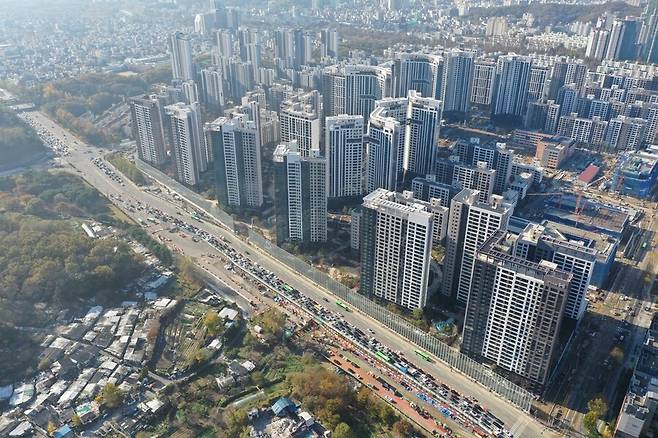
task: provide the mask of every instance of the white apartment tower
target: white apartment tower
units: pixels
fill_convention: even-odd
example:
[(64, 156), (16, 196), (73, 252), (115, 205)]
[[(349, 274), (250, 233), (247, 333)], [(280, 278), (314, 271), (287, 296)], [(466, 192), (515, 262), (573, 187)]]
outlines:
[(206, 171), (208, 162), (206, 147), (202, 132), (200, 118), (199, 103), (188, 105), (181, 103), (165, 106), (165, 111), (169, 119), (173, 153), (177, 180), (182, 183), (193, 187), (198, 184), (200, 173)]
[(414, 200), (410, 191), (401, 194), (383, 189), (378, 189), (364, 197), (360, 222), (360, 243), (362, 263), (361, 292), (368, 296), (380, 298), (410, 309), (425, 307), (428, 298), (427, 292), (432, 243), (432, 235), (434, 216), (428, 203)]
[(492, 61), (482, 60), (478, 60), (474, 62), (473, 76), (470, 93), (470, 101), (474, 104), (487, 106), (491, 104), (494, 89), (496, 73), (496, 63)]
[(324, 111), (326, 115), (337, 115), (341, 114), (356, 115), (361, 115), (366, 123), (374, 108), (376, 101), (390, 96), (391, 80), (391, 69), (385, 67), (349, 64), (342, 66), (331, 66), (324, 69), (323, 74), (323, 83)]
[(477, 190), (464, 189), (451, 200), (447, 231), (446, 252), (444, 267), (443, 295), (454, 297), (460, 303), (465, 305), (467, 302), (471, 283), (476, 250), (490, 237), (498, 230), (506, 230), (514, 208), (503, 201), (501, 196), (493, 195), (487, 203), (478, 201), (479, 194)]
[(280, 140), (284, 143), (288, 143), (295, 140), (298, 148), (303, 157), (308, 157), (311, 150), (320, 151), (321, 123), (321, 96), (317, 90), (312, 91), (304, 94), (296, 95), (281, 103), (279, 119), (280, 121)]
[(173, 79), (185, 80), (194, 80), (195, 76), (191, 40), (190, 36), (181, 32), (176, 32), (169, 37), (169, 48), (171, 59), (172, 71)]
[(167, 160), (165, 145), (165, 129), (162, 118), (163, 111), (159, 98), (155, 95), (131, 99), (130, 103), (133, 137), (136, 139), (138, 155), (140, 159), (155, 166), (161, 166)]
[(359, 115), (340, 115), (327, 117), (325, 123), (325, 143), (328, 171), (329, 188), (328, 193), (328, 198), (354, 197), (362, 195), (362, 181), (363, 171), (362, 167), (363, 151), (364, 124), (363, 117)]
[(580, 320), (585, 313), (587, 306), (587, 294), (598, 253), (595, 249), (584, 246), (581, 242), (569, 240), (557, 230), (540, 225), (530, 223), (514, 241), (514, 255), (530, 261), (537, 262), (544, 260), (555, 263), (560, 270), (570, 273), (573, 277), (566, 297), (565, 316), (575, 320)]
[(250, 106), (255, 107), (256, 120), (250, 120), (246, 114), (235, 115), (231, 117), (221, 117), (210, 123), (206, 123), (204, 127), (207, 142), (214, 149), (217, 197), (221, 205), (237, 208), (257, 208), (263, 205), (263, 191), (261, 153), (261, 137), (259, 123), (259, 111), (257, 102), (251, 102)]
[(439, 138), (440, 123), (442, 116), (442, 102), (433, 98), (422, 97), (417, 91), (410, 90), (407, 97), (408, 101), (406, 119), (404, 152), (402, 165), (405, 174), (418, 175), (425, 175), (433, 171), (436, 151)]
[(419, 53), (396, 53), (393, 65), (393, 97), (406, 97), (411, 89), (416, 91), (422, 95), (433, 98), (440, 98), (443, 63), (443, 59), (439, 56)]
[(532, 62), (530, 57), (511, 54), (498, 57), (496, 76), (496, 83), (492, 108), (492, 116), (502, 116), (522, 118), (525, 114), (527, 105), (529, 84)]
[(470, 104), (471, 96), (471, 87), (475, 64), (475, 53), (470, 51), (466, 51), (454, 49), (444, 53), (444, 62), (441, 98), (443, 101), (443, 111), (448, 112), (467, 113)]
[(327, 166), (325, 158), (319, 156), (319, 150), (311, 149), (308, 156), (304, 156), (298, 146), (296, 140), (288, 143), (282, 143), (275, 149), (273, 159), (275, 167), (275, 207), (276, 217), (277, 243), (288, 241), (307, 243), (317, 243), (326, 241), (327, 237)]
[(558, 353), (558, 338), (566, 299), (572, 275), (559, 269), (555, 263), (543, 260), (538, 263), (527, 261), (510, 253), (514, 237), (503, 231), (498, 231), (483, 243), (475, 254), (475, 269), (472, 287), (465, 318), (461, 351), (477, 360), (491, 361), (503, 369), (526, 379), (530, 386), (540, 390), (547, 381)]

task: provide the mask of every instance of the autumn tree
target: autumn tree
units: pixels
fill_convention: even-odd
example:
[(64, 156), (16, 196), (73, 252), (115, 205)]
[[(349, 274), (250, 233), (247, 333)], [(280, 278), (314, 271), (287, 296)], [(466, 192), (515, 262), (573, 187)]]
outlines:
[(357, 438), (357, 435), (347, 423), (342, 422), (338, 424), (335, 428), (333, 432), (332, 437), (337, 438)]

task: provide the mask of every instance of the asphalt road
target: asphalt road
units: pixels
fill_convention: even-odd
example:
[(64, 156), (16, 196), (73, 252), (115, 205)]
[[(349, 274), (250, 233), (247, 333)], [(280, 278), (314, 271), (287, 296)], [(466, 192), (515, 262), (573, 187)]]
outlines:
[[(346, 321), (364, 331), (372, 329), (379, 341), (394, 351), (401, 351), (413, 365), (425, 370), (441, 381), (463, 394), (476, 398), (482, 406), (488, 409), (504, 422), (508, 430), (513, 431), (516, 437), (560, 436), (553, 431), (548, 429), (527, 413), (508, 403), (469, 378), (455, 371), (451, 370), (449, 366), (437, 361), (429, 363), (416, 358), (413, 344), (382, 326), (376, 321), (358, 312), (347, 312), (335, 307), (342, 314)], [(175, 202), (166, 192), (160, 195), (142, 190), (124, 178), (124, 186), (109, 177), (90, 160), (105, 152), (95, 147), (85, 144), (71, 133), (40, 112), (31, 112), (31, 116), (38, 121), (55, 136), (69, 145), (70, 155), (61, 158), (67, 164), (63, 167), (78, 174), (105, 195), (121, 195), (122, 200), (139, 201), (172, 216), (183, 214), (186, 221), (190, 221), (180, 204)], [(333, 296), (302, 276), (279, 263), (271, 256), (248, 244), (223, 228), (205, 221), (194, 225), (212, 234), (226, 238), (238, 250), (265, 268), (276, 273), (279, 277), (309, 297), (319, 302), (326, 301), (333, 302)], [(187, 256), (198, 257), (210, 253), (217, 252), (207, 244), (193, 242), (191, 238), (183, 238), (176, 234), (170, 234), (171, 244)], [(150, 214), (139, 211), (127, 213), (135, 219), (145, 219)], [(115, 199), (110, 199), (123, 208), (125, 205)], [(206, 267), (212, 274), (215, 267)], [(217, 278), (221, 278), (221, 273), (217, 273)]]

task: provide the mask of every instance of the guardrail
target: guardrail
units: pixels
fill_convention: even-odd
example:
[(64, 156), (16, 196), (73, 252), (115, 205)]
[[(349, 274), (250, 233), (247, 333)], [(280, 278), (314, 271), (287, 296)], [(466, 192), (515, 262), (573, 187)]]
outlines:
[(348, 304), (376, 320), (421, 348), (429, 352), (446, 364), (459, 371), (525, 411), (529, 411), (535, 397), (532, 393), (501, 376), (467, 356), (453, 350), (446, 344), (431, 335), (421, 331), (403, 318), (364, 296), (359, 294), (303, 261), (272, 243), (251, 229), (249, 235), (249, 241), (277, 259), (296, 272), (298, 272), (335, 295)]
[[(528, 413), (535, 397), (532, 393), (501, 376), (467, 356), (453, 350), (446, 344), (431, 335), (421, 331), (403, 318), (364, 296), (359, 294), (274, 244), (250, 229), (249, 234), (249, 241), (274, 257), (279, 261), (335, 295), (361, 312), (371, 317), (424, 350), (429, 352), (440, 360)], [(137, 168), (162, 184), (172, 188), (189, 202), (215, 218), (231, 231), (235, 230), (233, 218), (225, 212), (196, 193), (143, 161), (136, 159)]]
[(233, 218), (228, 214), (192, 190), (170, 177), (154, 167), (135, 157), (135, 164), (138, 169), (165, 186), (170, 187), (189, 202), (195, 206), (216, 219), (224, 226), (232, 231), (235, 231)]

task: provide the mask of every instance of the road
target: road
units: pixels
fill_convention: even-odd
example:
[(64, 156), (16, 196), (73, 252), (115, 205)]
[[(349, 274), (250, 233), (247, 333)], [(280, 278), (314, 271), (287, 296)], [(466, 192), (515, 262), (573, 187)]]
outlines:
[[(355, 312), (347, 312), (336, 308), (348, 322), (364, 331), (370, 329), (374, 330), (374, 336), (393, 351), (402, 351), (413, 365), (424, 369), (440, 381), (461, 392), (477, 399), (483, 407), (488, 409), (504, 422), (508, 429), (515, 431), (516, 437), (559, 436), (541, 424), (532, 416), (498, 397), (477, 383), (440, 362), (429, 363), (417, 358), (414, 352), (415, 348), (408, 340), (399, 336), (365, 315)], [(114, 195), (120, 195), (123, 201), (140, 202), (158, 209), (164, 213), (175, 217), (183, 213), (181, 204), (175, 201), (172, 195), (168, 195), (166, 187), (160, 194), (142, 190), (126, 180), (123, 185), (112, 179), (92, 163), (92, 159), (105, 152), (93, 146), (87, 145), (40, 112), (33, 112), (29, 115), (41, 123), (54, 136), (67, 144), (70, 153), (62, 159), (70, 166), (69, 170), (77, 173), (106, 196), (113, 195), (110, 199), (134, 219), (140, 218), (144, 220), (149, 214), (140, 211), (132, 212), (125, 210), (125, 202), (115, 199)], [(277, 274), (281, 279), (311, 298), (319, 302), (335, 300), (333, 296), (307, 279), (277, 261), (271, 256), (242, 240), (224, 228), (208, 222), (194, 224), (206, 232), (226, 238), (236, 250), (246, 255), (263, 267)], [(197, 243), (188, 238), (183, 238), (176, 234), (170, 234), (171, 244), (179, 251), (190, 257), (199, 258), (208, 253), (216, 253), (213, 248), (203, 243)], [(222, 274), (213, 266), (206, 266), (206, 270), (220, 278)]]
[[(654, 215), (648, 214), (639, 225), (640, 229), (636, 232), (637, 238), (627, 244), (633, 246), (629, 253), (630, 259), (618, 260), (621, 266), (618, 270), (604, 302), (591, 303), (588, 313), (581, 325), (580, 332), (574, 344), (575, 348), (567, 359), (566, 367), (559, 372), (563, 375), (553, 400), (562, 401), (562, 407), (556, 406), (553, 411), (553, 416), (560, 410), (563, 415), (561, 421), (564, 428), (570, 427), (575, 431), (583, 431), (583, 419), (589, 400), (600, 394), (610, 404), (615, 400), (618, 382), (624, 369), (632, 368), (637, 358), (637, 350), (644, 340), (653, 315), (649, 286), (644, 283), (643, 276), (650, 260), (646, 256), (648, 251), (640, 250), (642, 243), (646, 242), (649, 248), (653, 247), (654, 233), (657, 225)], [(623, 363), (619, 364), (609, 354), (616, 347), (624, 351)], [(582, 368), (586, 364), (595, 364), (594, 366)]]

